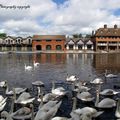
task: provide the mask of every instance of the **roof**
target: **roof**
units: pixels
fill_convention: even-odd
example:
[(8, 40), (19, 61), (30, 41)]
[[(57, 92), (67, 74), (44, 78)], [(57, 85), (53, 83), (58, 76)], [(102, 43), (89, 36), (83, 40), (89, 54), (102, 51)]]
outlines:
[(114, 25), (114, 28), (107, 28), (107, 26), (104, 26), (104, 28), (100, 28), (96, 31), (95, 36), (99, 36), (97, 37), (101, 36), (99, 37), (103, 36), (107, 36), (105, 37), (110, 36), (120, 36), (120, 28), (117, 28), (117, 25)]
[(66, 39), (65, 36), (66, 35), (34, 35), (33, 38), (33, 40), (37, 40), (46, 39)]

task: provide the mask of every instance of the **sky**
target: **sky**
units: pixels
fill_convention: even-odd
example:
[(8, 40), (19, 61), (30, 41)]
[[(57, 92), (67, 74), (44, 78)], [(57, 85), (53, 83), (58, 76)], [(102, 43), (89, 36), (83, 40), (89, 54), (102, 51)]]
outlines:
[(31, 36), (36, 34), (43, 35), (57, 35), (55, 34), (69, 35), (82, 33), (83, 34), (91, 34), (92, 30), (96, 31), (99, 27), (103, 27), (105, 23), (109, 27), (113, 27), (115, 23), (116, 24), (120, 27), (120, 0), (0, 0), (0, 33), (4, 32), (12, 36)]

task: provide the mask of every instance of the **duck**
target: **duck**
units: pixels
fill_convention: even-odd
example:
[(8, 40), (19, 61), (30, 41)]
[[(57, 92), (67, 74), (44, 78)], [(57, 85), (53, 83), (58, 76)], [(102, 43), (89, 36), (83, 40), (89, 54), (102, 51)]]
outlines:
[(41, 64), (39, 63), (34, 61), (33, 63), (34, 67), (37, 67)]
[(52, 84), (52, 88), (51, 93), (52, 93), (58, 96), (63, 96), (67, 93), (65, 89), (62, 87), (55, 88), (55, 82), (53, 80)]
[(103, 84), (104, 83), (103, 79), (99, 78), (95, 78), (95, 79), (89, 82), (92, 84), (96, 84), (94, 85)]
[(25, 71), (31, 71), (33, 67), (31, 66), (26, 66), (26, 63), (24, 67), (25, 69)]
[(98, 90), (100, 89), (96, 90), (96, 96), (95, 107), (103, 109), (110, 108), (112, 108), (116, 106), (116, 101), (110, 98), (106, 98), (102, 99), (99, 103), (99, 97), (100, 91)]
[(112, 74), (108, 74), (108, 72), (109, 71), (105, 70), (105, 78), (117, 78), (118, 76), (119, 75)]
[(118, 94), (119, 92), (116, 91), (112, 89), (104, 89), (104, 90), (100, 92), (100, 95), (106, 96), (110, 96)]
[(1, 112), (4, 108), (5, 107), (7, 98), (4, 98), (1, 94), (0, 96), (0, 110)]
[(68, 76), (68, 73), (67, 76), (66, 81), (69, 82), (74, 82), (78, 80), (78, 78), (74, 75)]

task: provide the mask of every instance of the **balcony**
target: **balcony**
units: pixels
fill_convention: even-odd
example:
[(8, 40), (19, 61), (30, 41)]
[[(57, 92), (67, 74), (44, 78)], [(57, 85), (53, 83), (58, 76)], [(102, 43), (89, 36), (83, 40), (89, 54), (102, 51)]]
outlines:
[(107, 46), (107, 43), (97, 43), (97, 46)]

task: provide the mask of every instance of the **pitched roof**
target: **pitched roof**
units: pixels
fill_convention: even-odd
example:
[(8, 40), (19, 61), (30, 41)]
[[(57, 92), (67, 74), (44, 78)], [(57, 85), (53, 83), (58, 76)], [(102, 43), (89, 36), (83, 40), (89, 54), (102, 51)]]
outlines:
[(104, 26), (104, 28), (100, 28), (96, 31), (95, 36), (99, 36), (97, 37), (102, 36), (107, 36), (105, 37), (110, 36), (120, 36), (120, 28), (117, 28), (117, 25), (114, 25), (114, 28), (107, 28), (107, 26)]

